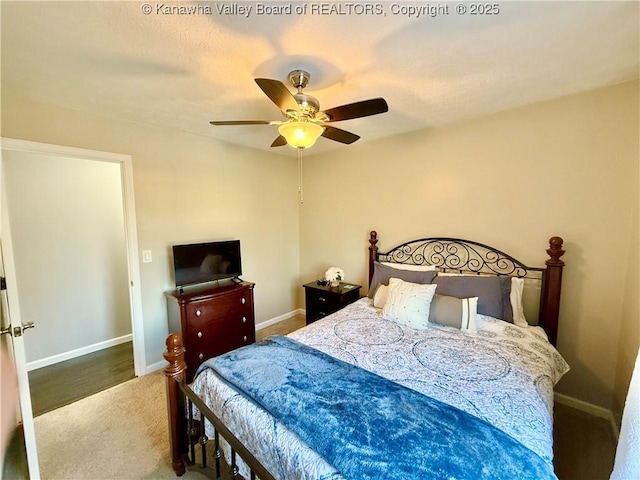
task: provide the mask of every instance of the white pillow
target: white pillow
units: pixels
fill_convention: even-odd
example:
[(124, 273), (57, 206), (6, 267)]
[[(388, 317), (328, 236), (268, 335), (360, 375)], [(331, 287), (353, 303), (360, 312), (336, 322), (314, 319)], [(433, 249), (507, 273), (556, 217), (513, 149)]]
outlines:
[(418, 271), (436, 271), (438, 268), (434, 265), (416, 265), (399, 263), (387, 262), (379, 262), (383, 265), (387, 266), (401, 270)]
[(387, 301), (389, 287), (386, 285), (380, 284), (376, 290), (373, 299), (373, 304), (375, 308), (383, 308)]
[(524, 314), (523, 301), (523, 297), (524, 279), (522, 278), (512, 277), (511, 285), (510, 298), (513, 314), (513, 323), (518, 326), (523, 327), (529, 326), (528, 322)]
[[(525, 317), (522, 296), (523, 298), (524, 278), (511, 277), (510, 302), (512, 309), (512, 318), (515, 325), (522, 327), (527, 327), (529, 324)], [(451, 273), (445, 272), (439, 272), (438, 276), (477, 276), (477, 274)], [(490, 274), (486, 274), (486, 276), (494, 276)], [(484, 274), (480, 274), (482, 277)]]
[(416, 284), (408, 282), (392, 277), (389, 281), (387, 300), (383, 308), (382, 315), (384, 319), (388, 320), (417, 329), (425, 329), (428, 325), (429, 312), (430, 304), (435, 292), (437, 285), (433, 284)]

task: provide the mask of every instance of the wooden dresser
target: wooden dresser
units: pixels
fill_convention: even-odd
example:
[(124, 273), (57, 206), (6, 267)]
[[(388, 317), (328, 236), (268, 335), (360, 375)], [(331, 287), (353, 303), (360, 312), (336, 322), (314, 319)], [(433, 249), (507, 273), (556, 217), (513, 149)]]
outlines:
[(168, 308), (169, 332), (181, 333), (185, 350), (185, 359), (187, 366), (187, 382), (191, 382), (197, 368), (203, 361), (242, 346), (255, 342), (255, 326), (253, 292), (254, 283), (244, 282), (222, 286), (198, 289), (183, 293), (176, 291), (165, 292)]

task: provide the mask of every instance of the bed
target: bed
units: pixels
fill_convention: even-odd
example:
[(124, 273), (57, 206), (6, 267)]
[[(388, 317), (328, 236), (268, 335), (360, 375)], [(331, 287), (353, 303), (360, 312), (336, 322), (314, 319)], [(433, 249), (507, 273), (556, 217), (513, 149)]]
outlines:
[(545, 267), (530, 267), (501, 251), (478, 242), (449, 238), (420, 238), (380, 252), (375, 230), (369, 234), (369, 294), (351, 305), (285, 337), (275, 337), (204, 362), (191, 385), (185, 383), (184, 351), (179, 334), (169, 334), (165, 353), (171, 458), (177, 476), (190, 467), (218, 479), (226, 469), (229, 478), (293, 479), (404, 478), (553, 478), (552, 418), (553, 387), (569, 368), (554, 347), (557, 337), (564, 252), (561, 237), (550, 238)]

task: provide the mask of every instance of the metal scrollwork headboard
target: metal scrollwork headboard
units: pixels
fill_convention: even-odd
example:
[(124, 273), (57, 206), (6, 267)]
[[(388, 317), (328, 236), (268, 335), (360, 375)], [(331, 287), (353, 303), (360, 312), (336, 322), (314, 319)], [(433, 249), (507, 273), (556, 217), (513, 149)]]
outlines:
[(541, 268), (529, 267), (505, 253), (486, 245), (471, 241), (452, 238), (427, 238), (410, 241), (398, 246), (385, 253), (378, 253), (379, 259), (397, 263), (417, 265), (434, 265), (445, 271), (454, 271), (464, 273), (490, 274), (523, 277), (527, 276), (528, 272), (545, 270)]
[(546, 267), (530, 267), (498, 249), (474, 241), (452, 238), (423, 238), (403, 243), (386, 252), (379, 252), (377, 246), (377, 231), (371, 231), (369, 241), (369, 284), (373, 276), (374, 262), (379, 261), (416, 265), (436, 265), (440, 270), (453, 272), (537, 278), (542, 281), (538, 324), (546, 330), (551, 343), (555, 345), (556, 340), (563, 262), (560, 258), (565, 252), (562, 248), (563, 240), (559, 237), (552, 237), (549, 242), (548, 259), (545, 263)]

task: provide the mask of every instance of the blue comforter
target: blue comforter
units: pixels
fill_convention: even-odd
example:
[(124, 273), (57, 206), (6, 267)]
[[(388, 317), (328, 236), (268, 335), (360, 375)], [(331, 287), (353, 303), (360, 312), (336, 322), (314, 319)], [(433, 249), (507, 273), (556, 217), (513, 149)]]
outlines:
[(272, 337), (264, 342), (241, 348), (205, 362), (200, 369), (211, 368), (231, 386), (271, 413), (349, 479), (556, 479), (549, 463), (505, 433), (479, 418), (372, 373), (341, 361), (286, 337)]

